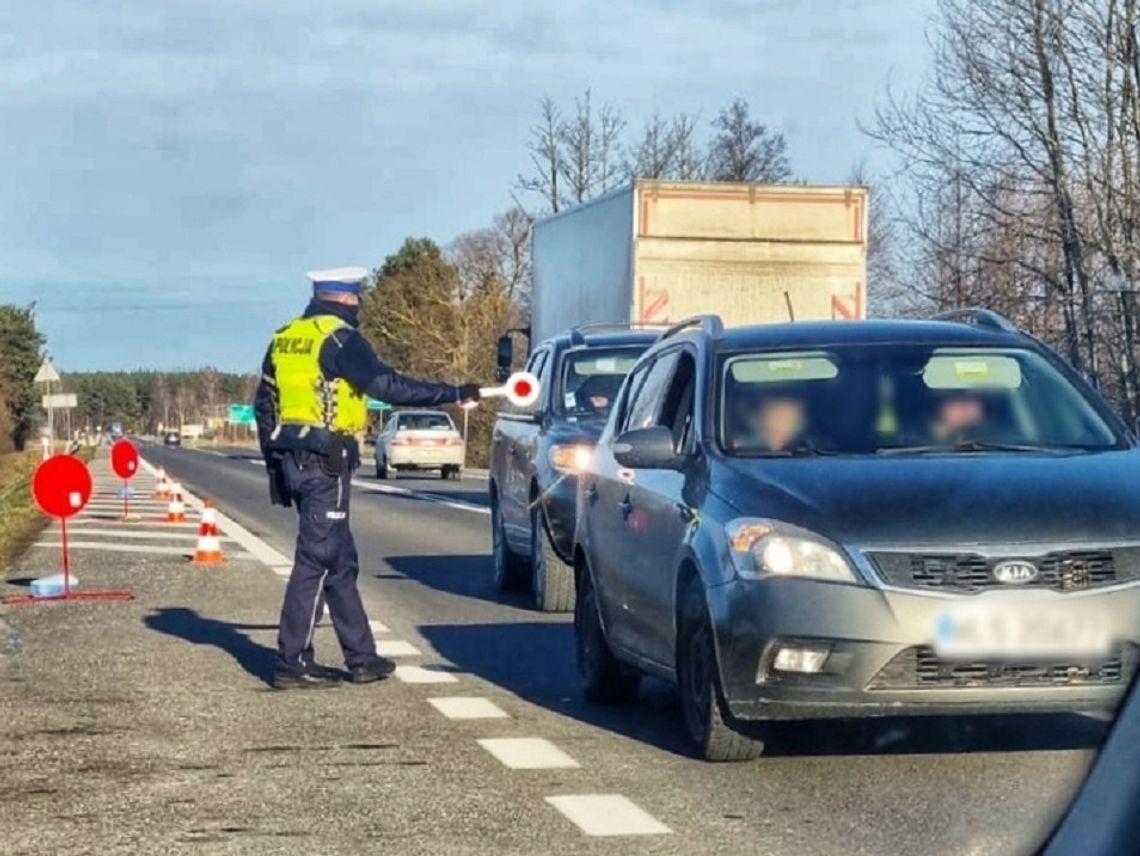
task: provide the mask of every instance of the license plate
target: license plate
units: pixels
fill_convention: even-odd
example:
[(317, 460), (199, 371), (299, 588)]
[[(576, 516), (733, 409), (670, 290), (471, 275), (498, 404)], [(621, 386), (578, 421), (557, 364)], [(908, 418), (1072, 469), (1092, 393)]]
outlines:
[(977, 604), (963, 605), (937, 615), (934, 631), (934, 649), (937, 655), (946, 659), (1019, 660), (1061, 657), (1106, 658), (1110, 653), (1112, 641), (1102, 619), (1086, 611), (1077, 611), (1058, 605), (1036, 603), (1026, 608)]

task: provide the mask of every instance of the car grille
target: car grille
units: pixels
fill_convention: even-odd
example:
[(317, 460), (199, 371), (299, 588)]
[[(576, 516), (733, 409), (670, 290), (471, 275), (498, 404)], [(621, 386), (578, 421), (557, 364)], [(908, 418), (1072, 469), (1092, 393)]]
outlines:
[(906, 649), (879, 671), (868, 685), (869, 690), (998, 688), (1120, 685), (1130, 679), (1136, 665), (1136, 654), (1132, 646), (1117, 650), (1106, 660), (1090, 663), (1038, 662), (974, 662), (941, 660), (928, 645)]
[[(992, 572), (993, 567), (1011, 556), (991, 557), (978, 554), (924, 554), (875, 552), (868, 555), (884, 582), (896, 586), (947, 590), (963, 592), (1011, 586), (996, 579)], [(1046, 588), (1062, 592), (1088, 589), (1092, 587), (1140, 579), (1140, 548), (1127, 548), (1054, 552), (1043, 556), (1023, 557), (1037, 566), (1039, 573), (1035, 580), (1019, 584), (1019, 587)]]

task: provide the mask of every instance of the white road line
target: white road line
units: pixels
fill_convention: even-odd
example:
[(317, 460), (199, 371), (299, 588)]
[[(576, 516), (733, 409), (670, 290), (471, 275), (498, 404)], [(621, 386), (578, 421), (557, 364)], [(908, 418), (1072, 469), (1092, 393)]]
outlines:
[(434, 493), (378, 484), (360, 479), (352, 479), (352, 485), (366, 492), (408, 497), (460, 510), (476, 513), (489, 515), (491, 510), (487, 507), (462, 501), (454, 500), (448, 497)]
[(477, 742), (505, 766), (512, 769), (550, 769), (579, 768), (579, 763), (545, 738), (495, 738), (481, 739)]
[(406, 665), (399, 665), (394, 672), (395, 677), (404, 683), (415, 684), (448, 683), (457, 683), (458, 679), (452, 674), (437, 667), (429, 667)]
[[(141, 539), (162, 540), (166, 539), (177, 540), (194, 540), (198, 537), (196, 532), (179, 531), (175, 532), (168, 532), (133, 530), (122, 528), (101, 528), (97, 529), (89, 526), (83, 526), (81, 534), (85, 537), (100, 537), (134, 539)], [(227, 537), (220, 537), (220, 541), (235, 543), (234, 539)], [(58, 527), (49, 530), (58, 534)]]
[(288, 565), (280, 565), (272, 567), (273, 572), (279, 576), (287, 579), (292, 573), (292, 567)]
[(389, 633), (389, 628), (381, 622), (376, 620), (369, 620), (369, 626), (373, 634)]
[(86, 529), (93, 527), (105, 526), (110, 523), (120, 523), (124, 525), (142, 525), (157, 530), (161, 528), (180, 528), (197, 529), (200, 525), (192, 522), (172, 523), (156, 516), (150, 517), (143, 517), (139, 519), (132, 518), (125, 520), (120, 516), (112, 515), (99, 515), (81, 514), (76, 516), (70, 526)]
[(624, 796), (617, 794), (583, 794), (573, 795), (548, 796), (544, 799), (553, 806), (587, 835), (596, 837), (669, 834), (672, 830)]
[(440, 697), (427, 699), (429, 703), (443, 715), (449, 719), (458, 720), (500, 718), (508, 718), (508, 714), (487, 698), (477, 697)]
[[(102, 541), (76, 541), (68, 539), (68, 549), (86, 549), (127, 553), (146, 553), (183, 556), (189, 559), (193, 554), (193, 549), (190, 545), (180, 546), (122, 544), (110, 543)], [(33, 544), (34, 547), (61, 549), (62, 541), (52, 541), (42, 540)], [(236, 552), (230, 558), (245, 559), (254, 558), (249, 552)]]
[(377, 655), (388, 657), (415, 656), (419, 656), (422, 652), (412, 644), (404, 640), (394, 639), (376, 639), (376, 643)]

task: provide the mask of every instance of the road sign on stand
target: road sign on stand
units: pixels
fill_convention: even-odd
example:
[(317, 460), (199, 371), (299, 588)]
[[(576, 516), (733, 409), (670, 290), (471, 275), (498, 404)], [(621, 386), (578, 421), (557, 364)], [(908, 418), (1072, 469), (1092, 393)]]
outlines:
[(240, 425), (251, 425), (255, 424), (255, 417), (253, 405), (239, 404), (230, 404), (228, 420), (231, 424)]
[(49, 357), (45, 357), (34, 378), (34, 383), (56, 383), (61, 380), (60, 376)]
[(77, 407), (77, 395), (73, 393), (53, 393), (51, 394), (43, 395), (41, 400), (42, 404), (45, 409), (69, 409)]
[(384, 412), (392, 409), (392, 406), (386, 402), (377, 400), (370, 397), (366, 397), (366, 406), (368, 410)]

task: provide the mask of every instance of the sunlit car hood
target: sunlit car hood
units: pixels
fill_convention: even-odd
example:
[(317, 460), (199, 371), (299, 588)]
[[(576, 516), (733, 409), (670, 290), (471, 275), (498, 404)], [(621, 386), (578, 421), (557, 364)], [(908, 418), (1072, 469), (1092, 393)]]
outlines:
[(775, 518), (800, 525), (852, 546), (871, 547), (1068, 542), (1103, 543), (1140, 540), (1140, 449), (1079, 455), (995, 454), (964, 454), (893, 457), (837, 457), (753, 459), (727, 459), (715, 462), (711, 480), (715, 492), (743, 515)]

